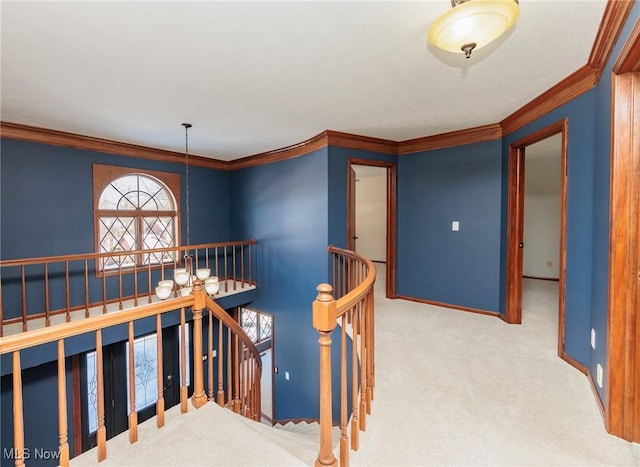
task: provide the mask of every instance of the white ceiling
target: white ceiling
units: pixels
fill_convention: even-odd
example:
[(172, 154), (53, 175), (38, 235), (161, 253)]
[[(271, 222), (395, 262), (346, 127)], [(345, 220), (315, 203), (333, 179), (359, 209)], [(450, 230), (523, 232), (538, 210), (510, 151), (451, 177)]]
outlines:
[(399, 141), (498, 122), (586, 63), (607, 2), (603, 0), (563, 1), (521, 0), (520, 20), (510, 32), (465, 60), (464, 56), (435, 50), (425, 42), (430, 23), (451, 6), (449, 0), (418, 1), (192, 2), (61, 2), (1, 1), (1, 120), (181, 152), (185, 149), (182, 122), (192, 122), (189, 141), (190, 153), (228, 161), (290, 145), (307, 139), (327, 129)]

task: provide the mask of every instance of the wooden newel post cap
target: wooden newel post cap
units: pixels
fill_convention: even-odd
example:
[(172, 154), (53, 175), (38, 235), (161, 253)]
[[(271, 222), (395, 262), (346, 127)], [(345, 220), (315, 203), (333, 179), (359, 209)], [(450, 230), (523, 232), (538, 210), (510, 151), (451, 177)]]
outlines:
[(332, 331), (336, 325), (336, 303), (331, 293), (332, 289), (331, 285), (324, 283), (317, 285), (318, 296), (313, 303), (313, 325), (316, 330), (325, 332)]
[(332, 286), (326, 283), (322, 283), (317, 286), (316, 290), (318, 291), (318, 295), (316, 299), (317, 300), (322, 302), (326, 302), (334, 300), (332, 294)]

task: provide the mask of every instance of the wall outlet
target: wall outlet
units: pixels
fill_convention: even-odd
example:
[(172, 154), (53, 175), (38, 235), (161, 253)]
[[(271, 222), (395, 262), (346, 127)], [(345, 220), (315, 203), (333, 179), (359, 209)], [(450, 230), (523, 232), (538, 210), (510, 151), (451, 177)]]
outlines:
[(591, 331), (591, 346), (595, 351), (596, 345), (596, 333), (595, 329), (592, 328)]
[(549, 260), (547, 260), (546, 264), (548, 268), (552, 268), (553, 266), (553, 261)]
[(278, 367), (274, 367), (274, 368), (273, 370), (275, 374), (278, 374), (279, 370)]
[(290, 380), (290, 376), (288, 371), (285, 371), (285, 380), (289, 381)]
[(596, 381), (599, 387), (599, 388), (603, 388), (603, 369), (601, 365), (602, 364), (597, 364)]
[(452, 224), (452, 231), (459, 231), (459, 221), (453, 221)]

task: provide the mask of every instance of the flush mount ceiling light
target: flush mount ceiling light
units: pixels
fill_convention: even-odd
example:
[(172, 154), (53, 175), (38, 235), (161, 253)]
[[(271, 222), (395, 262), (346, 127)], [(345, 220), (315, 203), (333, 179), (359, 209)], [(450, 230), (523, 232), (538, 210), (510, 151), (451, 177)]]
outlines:
[(429, 29), (429, 41), (436, 46), (444, 50), (455, 53), (464, 52), (468, 59), (474, 49), (478, 49), (488, 44), (500, 36), (515, 24), (519, 14), (519, 5), (518, 0), (451, 0), (452, 8), (436, 20)]

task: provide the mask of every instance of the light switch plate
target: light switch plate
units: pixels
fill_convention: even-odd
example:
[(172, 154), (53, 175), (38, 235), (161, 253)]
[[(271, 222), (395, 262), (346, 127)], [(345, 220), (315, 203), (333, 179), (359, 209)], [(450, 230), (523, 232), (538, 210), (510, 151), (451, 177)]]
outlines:
[(452, 224), (452, 231), (459, 231), (459, 221), (453, 221)]

